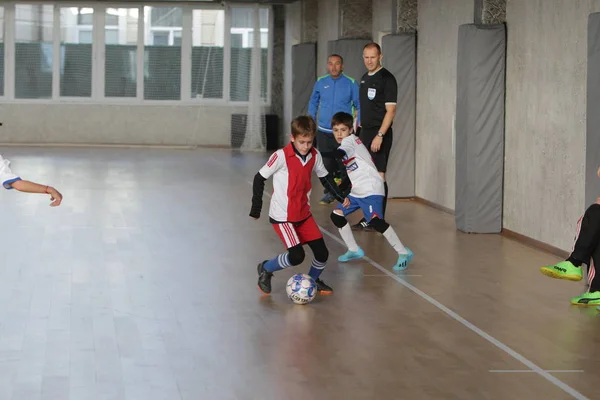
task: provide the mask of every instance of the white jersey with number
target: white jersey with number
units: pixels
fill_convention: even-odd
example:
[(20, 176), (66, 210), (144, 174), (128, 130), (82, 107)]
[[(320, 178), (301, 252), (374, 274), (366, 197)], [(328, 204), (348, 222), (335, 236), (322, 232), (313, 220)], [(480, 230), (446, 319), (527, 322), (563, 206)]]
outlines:
[(384, 182), (382, 178), (379, 174), (370, 154), (368, 150), (357, 136), (352, 134), (343, 139), (339, 149), (344, 152), (343, 162), (346, 168), (348, 176), (352, 184), (352, 187), (350, 195), (358, 198), (362, 198), (373, 195), (384, 195)]
[(11, 189), (10, 184), (21, 179), (20, 177), (14, 174), (11, 170), (9, 166), (10, 162), (9, 160), (5, 160), (1, 155), (0, 157), (0, 182), (2, 182), (3, 187), (7, 189)]

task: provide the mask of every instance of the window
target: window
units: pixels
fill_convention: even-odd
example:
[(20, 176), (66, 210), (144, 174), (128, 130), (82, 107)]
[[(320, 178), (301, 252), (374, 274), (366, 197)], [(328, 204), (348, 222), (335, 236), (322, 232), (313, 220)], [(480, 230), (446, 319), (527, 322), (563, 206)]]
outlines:
[(191, 98), (204, 98), (219, 99), (223, 97), (223, 68), (224, 46), (224, 26), (225, 12), (222, 10), (193, 10), (192, 19), (192, 31)]
[(93, 25), (88, 28), (80, 30), (79, 28), (83, 10), (86, 10), (85, 17), (92, 20), (88, 22), (93, 22), (93, 9), (84, 9), (72, 7), (62, 7), (60, 10), (60, 29), (61, 33), (60, 58), (60, 97), (91, 97), (92, 93), (92, 37)]
[[(116, 8), (112, 3), (82, 2), (83, 6), (64, 1), (26, 1), (8, 2), (5, 8), (0, 1), (0, 96), (5, 96), (5, 80), (10, 79), (8, 99), (58, 99), (73, 101), (128, 99), (156, 101), (186, 101), (219, 100), (230, 102), (267, 101), (270, 78), (270, 7), (262, 5), (234, 5), (230, 7), (194, 2), (182, 2), (176, 6), (168, 3), (136, 2)], [(6, 48), (14, 49), (14, 56), (5, 64), (5, 40), (12, 42)], [(4, 71), (4, 64), (9, 65), (10, 70)], [(4, 32), (5, 26), (9, 26), (10, 32)]]
[(38, 5), (16, 4), (15, 9), (15, 98), (51, 98), (52, 94), (53, 54), (53, 5)]
[[(255, 12), (254, 8), (248, 8), (237, 7), (232, 8), (231, 41), (230, 88), (230, 99), (233, 101), (248, 101), (250, 94), (250, 80), (252, 56), (254, 45), (254, 26)], [(269, 8), (259, 8), (260, 41), (261, 78), (260, 87), (260, 95), (263, 100), (267, 100), (268, 66)]]
[[(145, 16), (144, 20), (146, 29), (144, 45), (145, 45), (144, 58), (144, 98), (151, 100), (181, 100), (181, 47), (182, 13), (181, 7), (154, 7), (144, 6)], [(179, 35), (179, 40), (176, 39), (176, 31)]]
[(106, 8), (105, 31), (105, 97), (137, 98), (137, 53), (139, 8)]

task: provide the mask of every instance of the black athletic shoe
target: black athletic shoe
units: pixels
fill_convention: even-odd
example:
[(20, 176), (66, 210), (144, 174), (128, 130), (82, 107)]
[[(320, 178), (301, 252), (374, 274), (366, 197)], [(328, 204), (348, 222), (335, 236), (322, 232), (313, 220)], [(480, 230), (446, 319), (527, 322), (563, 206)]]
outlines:
[(264, 264), (269, 260), (266, 260), (258, 264), (257, 269), (259, 277), (258, 280), (258, 284), (259, 290), (265, 294), (271, 293), (271, 279), (274, 274), (269, 272), (264, 269)]
[(366, 231), (371, 232), (375, 230), (375, 229), (366, 222), (366, 220), (362, 219), (360, 222), (352, 226), (351, 227), (352, 230), (357, 231), (363, 230)]
[(323, 280), (318, 279), (314, 282), (316, 282), (318, 293), (322, 295), (328, 295), (333, 294), (333, 289), (322, 281)]

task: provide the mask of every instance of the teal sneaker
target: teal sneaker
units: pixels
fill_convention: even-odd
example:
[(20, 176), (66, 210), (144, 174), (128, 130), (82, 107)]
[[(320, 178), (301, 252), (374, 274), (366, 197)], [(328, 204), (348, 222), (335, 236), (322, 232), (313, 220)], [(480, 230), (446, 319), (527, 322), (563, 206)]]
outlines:
[(574, 265), (569, 261), (563, 261), (555, 265), (541, 267), (540, 270), (544, 275), (554, 278), (559, 279), (563, 279), (573, 281), (579, 281), (583, 279), (582, 269)]
[(408, 253), (406, 254), (400, 254), (396, 263), (393, 267), (393, 270), (397, 271), (401, 271), (405, 270), (408, 266), (408, 265), (414, 256), (413, 252), (408, 248), (406, 248), (406, 249)]
[(347, 262), (352, 260), (357, 259), (363, 258), (365, 254), (363, 250), (359, 247), (358, 246), (358, 251), (354, 252), (353, 252), (349, 250), (344, 254), (338, 257), (338, 261), (341, 262)]
[(581, 306), (600, 306), (600, 291), (596, 291), (594, 292), (587, 292), (580, 296), (575, 297), (570, 300), (571, 304)]

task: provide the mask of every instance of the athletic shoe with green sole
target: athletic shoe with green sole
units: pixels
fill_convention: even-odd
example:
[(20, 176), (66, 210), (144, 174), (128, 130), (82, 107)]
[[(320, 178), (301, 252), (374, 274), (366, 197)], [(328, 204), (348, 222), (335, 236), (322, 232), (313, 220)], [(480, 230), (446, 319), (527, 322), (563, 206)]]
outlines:
[(580, 296), (575, 297), (570, 300), (571, 304), (581, 306), (600, 306), (600, 291), (596, 291), (594, 292), (587, 292)]
[(574, 281), (578, 281), (582, 280), (583, 276), (581, 268), (574, 265), (569, 261), (563, 261), (555, 265), (541, 267), (540, 270), (544, 275), (554, 278), (558, 279), (562, 279)]

